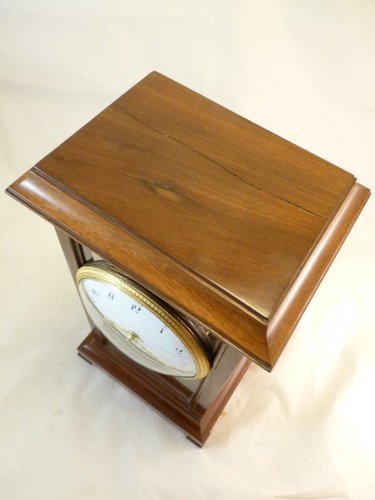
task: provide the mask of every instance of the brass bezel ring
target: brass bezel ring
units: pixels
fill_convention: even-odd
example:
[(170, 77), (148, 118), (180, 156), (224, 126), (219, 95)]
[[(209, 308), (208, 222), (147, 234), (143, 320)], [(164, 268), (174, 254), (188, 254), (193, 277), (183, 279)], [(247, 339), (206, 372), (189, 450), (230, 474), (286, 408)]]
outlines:
[(210, 362), (204, 346), (191, 328), (175, 313), (171, 310), (150, 292), (129, 278), (125, 276), (111, 265), (105, 262), (97, 261), (88, 263), (79, 268), (76, 274), (76, 282), (78, 287), (81, 280), (87, 278), (95, 279), (110, 284), (137, 301), (165, 323), (187, 348), (193, 357), (196, 367), (196, 374), (192, 377), (178, 377), (192, 380), (204, 378), (210, 371)]

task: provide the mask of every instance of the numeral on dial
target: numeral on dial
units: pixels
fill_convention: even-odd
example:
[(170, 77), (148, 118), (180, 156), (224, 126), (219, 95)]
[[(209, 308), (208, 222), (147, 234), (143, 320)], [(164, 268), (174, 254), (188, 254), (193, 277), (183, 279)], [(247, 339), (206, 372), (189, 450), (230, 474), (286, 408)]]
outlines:
[(131, 309), (132, 310), (137, 314), (139, 314), (139, 313), (142, 309), (142, 305), (136, 302), (132, 304)]

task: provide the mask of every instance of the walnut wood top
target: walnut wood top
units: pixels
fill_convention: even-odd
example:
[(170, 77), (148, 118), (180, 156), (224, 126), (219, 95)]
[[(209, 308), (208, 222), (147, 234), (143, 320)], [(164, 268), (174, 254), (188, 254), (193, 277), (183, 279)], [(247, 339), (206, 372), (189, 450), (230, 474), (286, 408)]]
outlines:
[(294, 326), (329, 264), (369, 195), (368, 190), (357, 184), (353, 176), (229, 111), (158, 73), (151, 73), (45, 158), (34, 168), (10, 187), (9, 192), (79, 241), (85, 243), (174, 306), (197, 319), (217, 334), (268, 369), (273, 366)]

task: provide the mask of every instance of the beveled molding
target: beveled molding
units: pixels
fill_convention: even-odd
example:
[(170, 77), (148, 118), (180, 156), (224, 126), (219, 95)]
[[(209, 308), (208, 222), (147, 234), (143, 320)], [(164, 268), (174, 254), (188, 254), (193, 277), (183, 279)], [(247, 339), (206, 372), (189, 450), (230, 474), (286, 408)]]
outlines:
[(347, 236), (370, 195), (370, 190), (356, 182), (353, 187), (325, 229), (290, 288), (285, 293), (268, 323), (267, 338), (271, 360), (277, 359), (289, 336), (296, 324)]
[(194, 318), (223, 341), (233, 346), (267, 370), (272, 369), (303, 311), (367, 200), (370, 193), (368, 189), (356, 183), (341, 204), (336, 213), (328, 222), (306, 261), (270, 318), (265, 318), (238, 299), (153, 246), (93, 206), (85, 203), (60, 184), (45, 176), (37, 169), (31, 169), (7, 189), (8, 193), (79, 242), (96, 251), (120, 270), (184, 314)]

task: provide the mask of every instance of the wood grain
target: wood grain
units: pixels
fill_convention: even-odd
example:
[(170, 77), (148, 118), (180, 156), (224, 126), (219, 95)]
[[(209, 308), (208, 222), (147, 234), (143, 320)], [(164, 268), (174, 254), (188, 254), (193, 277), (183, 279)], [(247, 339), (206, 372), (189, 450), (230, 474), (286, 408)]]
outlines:
[(267, 369), (273, 367), (297, 321), (369, 195), (369, 191), (357, 184), (353, 176), (157, 73), (152, 73), (131, 89), (44, 159), (33, 169), (11, 186), (8, 192), (78, 241), (97, 251), (120, 269), (174, 307), (193, 318)]

